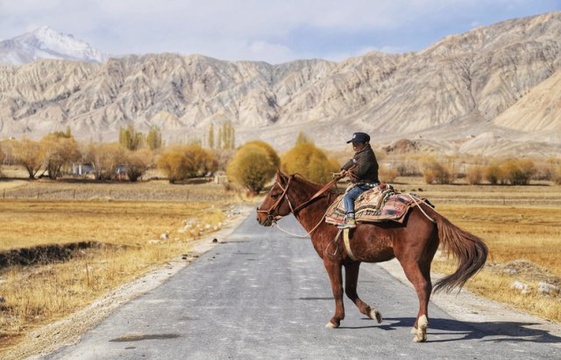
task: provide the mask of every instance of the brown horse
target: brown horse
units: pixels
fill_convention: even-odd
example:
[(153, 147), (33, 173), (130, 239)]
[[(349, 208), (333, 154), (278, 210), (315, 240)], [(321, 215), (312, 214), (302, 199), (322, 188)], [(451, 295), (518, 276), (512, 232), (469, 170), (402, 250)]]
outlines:
[[(430, 276), (431, 261), (440, 245), (459, 262), (455, 272), (437, 281), (434, 287), (434, 291), (443, 290), (448, 291), (457, 287), (461, 288), (469, 278), (476, 274), (485, 265), (488, 249), (481, 239), (455, 226), (425, 203), (420, 202), (408, 212), (407, 217), (403, 224), (391, 222), (358, 224), (356, 228), (351, 230), (350, 252), (342, 245), (337, 227), (324, 221), (326, 211), (339, 194), (330, 187), (334, 182), (323, 187), (305, 180), (297, 175), (287, 176), (279, 171), (274, 185), (257, 211), (257, 220), (261, 225), (271, 226), (280, 218), (292, 213), (311, 237), (312, 243), (318, 255), (322, 258), (330, 280), (335, 303), (335, 313), (326, 326), (330, 328), (338, 328), (345, 315), (343, 300), (344, 291), (363, 314), (381, 323), (382, 317), (380, 313), (360, 299), (357, 293), (357, 282), (361, 262), (384, 262), (397, 257), (409, 281), (413, 284), (419, 300), (419, 308), (413, 328), (415, 342), (426, 342), (426, 332), (428, 325), (428, 303), (433, 288)], [(345, 283), (343, 292), (343, 283), (342, 270), (345, 266)]]

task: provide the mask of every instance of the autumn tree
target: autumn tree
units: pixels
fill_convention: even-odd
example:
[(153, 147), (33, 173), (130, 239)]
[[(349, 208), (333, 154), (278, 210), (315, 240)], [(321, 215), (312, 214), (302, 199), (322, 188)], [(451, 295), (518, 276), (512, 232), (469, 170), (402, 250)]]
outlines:
[(94, 169), (94, 175), (97, 180), (110, 180), (115, 177), (118, 166), (123, 165), (125, 157), (125, 150), (120, 144), (112, 143), (107, 143), (97, 144), (91, 143), (88, 147), (84, 155), (84, 161), (91, 163)]
[(218, 148), (227, 150), (231, 150), (235, 148), (235, 130), (233, 124), (230, 122), (226, 122), (219, 128), (218, 137)]
[(480, 184), (483, 179), (484, 175), (484, 171), (482, 167), (478, 165), (471, 167), (468, 171), (466, 175), (467, 180), (470, 185), (476, 185)]
[(139, 149), (141, 150), (133, 151), (127, 150), (124, 154), (124, 158), (123, 163), (125, 166), (128, 179), (132, 182), (136, 182), (139, 178), (145, 174), (152, 164), (153, 158), (152, 152), (148, 149)]
[(257, 146), (265, 150), (269, 158), (269, 161), (274, 168), (275, 166), (275, 170), (279, 169), (281, 164), (281, 161), (276, 151), (267, 143), (263, 141), (257, 140), (253, 140), (243, 145), (243, 147), (252, 146)]
[(484, 177), (490, 184), (495, 185), (499, 183), (504, 181), (504, 177), (502, 173), (502, 169), (500, 168), (499, 164), (494, 163), (489, 165), (484, 169), (484, 173), (483, 175)]
[(501, 164), (502, 171), (506, 181), (512, 185), (528, 185), (532, 177), (536, 172), (536, 167), (533, 161), (528, 159), (511, 159)]
[(12, 155), (15, 162), (24, 167), (28, 174), (30, 179), (34, 179), (38, 173), (44, 166), (43, 154), (40, 142), (25, 138), (18, 141), (12, 141)]
[(137, 150), (141, 148), (143, 144), (145, 139), (142, 133), (136, 131), (134, 125), (130, 125), (125, 128), (121, 128), (119, 134), (119, 143), (125, 148), (132, 151)]
[(332, 173), (339, 171), (339, 163), (335, 160), (330, 158), (326, 155), (325, 151), (315, 146), (312, 142), (299, 142), (282, 157), (282, 170), (289, 174), (297, 173), (308, 180), (317, 183), (327, 183), (332, 177)]
[(207, 142), (208, 146), (210, 149), (214, 149), (215, 147), (215, 141), (214, 128), (214, 124), (211, 124), (208, 133)]
[(155, 151), (160, 149), (163, 145), (162, 137), (161, 132), (159, 128), (154, 126), (149, 131), (146, 137), (146, 143), (148, 147), (151, 151)]
[(300, 131), (298, 134), (295, 144), (295, 146), (307, 143), (312, 143), (313, 145), (313, 141), (312, 141), (308, 138), (304, 132)]
[(272, 179), (276, 173), (280, 163), (279, 157), (269, 144), (259, 141), (254, 141), (243, 145), (237, 150), (231, 162), (227, 167), (227, 175), (229, 180), (248, 190), (252, 194), (259, 194), (263, 189), (266, 183)]
[(48, 177), (52, 179), (56, 179), (61, 176), (61, 169), (66, 165), (70, 165), (80, 159), (81, 155), (77, 142), (67, 130), (67, 133), (58, 132), (47, 135), (41, 139), (40, 144), (41, 145), (44, 162)]
[(216, 169), (216, 164), (211, 154), (198, 145), (187, 145), (185, 146), (173, 146), (166, 149), (160, 156), (157, 162), (157, 166), (166, 176), (171, 184), (179, 181), (204, 175)]
[(555, 184), (560, 185), (561, 185), (561, 165), (558, 165), (557, 168), (554, 169), (553, 172), (552, 178)]
[(427, 184), (431, 184), (435, 183), (440, 184), (451, 184), (453, 179), (453, 174), (448, 167), (442, 164), (433, 157), (428, 157), (421, 160), (421, 166), (424, 179)]

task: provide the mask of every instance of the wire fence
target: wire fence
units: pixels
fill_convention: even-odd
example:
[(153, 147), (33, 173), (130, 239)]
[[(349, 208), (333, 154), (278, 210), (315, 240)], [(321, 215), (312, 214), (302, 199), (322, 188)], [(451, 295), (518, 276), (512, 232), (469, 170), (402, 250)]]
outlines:
[(186, 185), (150, 186), (150, 184), (100, 184), (60, 186), (48, 184), (33, 184), (15, 188), (5, 188), (1, 190), (1, 200), (34, 200), (57, 201), (155, 201), (178, 202), (211, 202), (236, 197), (235, 192), (227, 191), (223, 186), (201, 185)]

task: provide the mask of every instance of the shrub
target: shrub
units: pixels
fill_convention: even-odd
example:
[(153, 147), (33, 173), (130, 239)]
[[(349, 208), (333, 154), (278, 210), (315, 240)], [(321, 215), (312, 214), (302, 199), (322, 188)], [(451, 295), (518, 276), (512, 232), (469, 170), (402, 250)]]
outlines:
[(150, 150), (146, 149), (142, 149), (135, 151), (127, 151), (125, 155), (124, 163), (126, 168), (126, 173), (128, 178), (131, 182), (135, 182), (147, 171), (150, 166), (152, 162), (152, 154)]
[(290, 174), (297, 173), (308, 180), (317, 183), (327, 183), (332, 178), (331, 174), (339, 170), (339, 165), (335, 160), (329, 159), (324, 151), (313, 144), (309, 142), (302, 142), (296, 145), (283, 156), (282, 161), (282, 167), (283, 171)]
[(466, 176), (468, 183), (472, 185), (476, 185), (480, 184), (483, 179), (483, 169), (479, 166), (472, 166), (467, 172)]
[(173, 146), (168, 148), (162, 153), (157, 162), (157, 166), (166, 176), (171, 184), (179, 181), (204, 175), (207, 173), (216, 169), (216, 164), (212, 156), (199, 145), (188, 145), (184, 146)]
[(490, 184), (495, 185), (502, 181), (503, 181), (503, 177), (502, 170), (499, 165), (495, 164), (492, 164), (486, 167), (484, 171), (484, 177)]
[(502, 172), (505, 180), (512, 185), (528, 185), (533, 175), (535, 174), (536, 170), (535, 164), (531, 160), (525, 159), (514, 159), (506, 162), (501, 165)]
[(115, 177), (117, 168), (124, 163), (124, 148), (116, 143), (106, 143), (102, 144), (90, 144), (84, 155), (84, 161), (92, 164), (94, 169), (95, 178), (98, 180), (110, 180)]
[(266, 183), (274, 177), (278, 168), (278, 157), (272, 148), (266, 144), (261, 142), (251, 142), (240, 147), (227, 167), (227, 175), (229, 180), (247, 189), (251, 195), (259, 194), (263, 189)]
[(430, 157), (423, 160), (422, 166), (423, 172), (423, 176), (427, 184), (431, 184), (435, 183), (442, 184), (451, 184), (453, 179), (452, 173), (444, 166), (435, 159)]
[(62, 167), (66, 165), (69, 166), (74, 162), (78, 161), (81, 157), (81, 153), (78, 149), (78, 143), (72, 136), (68, 136), (58, 133), (53, 133), (42, 138), (40, 142), (47, 172), (49, 178), (54, 179), (58, 178), (61, 174)]
[(278, 155), (274, 149), (268, 144), (265, 142), (257, 140), (255, 140), (247, 143), (242, 146), (242, 148), (245, 147), (253, 146), (254, 145), (259, 147), (266, 151), (267, 154), (269, 158), (269, 160), (271, 164), (275, 169), (275, 174), (277, 169), (280, 167), (281, 161)]
[(399, 170), (395, 168), (382, 165), (380, 165), (379, 171), (379, 175), (380, 181), (384, 182), (388, 182), (390, 183), (395, 181), (395, 180), (399, 175)]

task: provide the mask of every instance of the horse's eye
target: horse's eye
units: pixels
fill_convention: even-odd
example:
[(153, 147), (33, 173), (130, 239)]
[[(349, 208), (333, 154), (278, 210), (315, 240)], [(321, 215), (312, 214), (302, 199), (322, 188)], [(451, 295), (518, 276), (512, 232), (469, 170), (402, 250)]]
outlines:
[(280, 195), (278, 194), (271, 194), (271, 198), (274, 200), (278, 199)]

